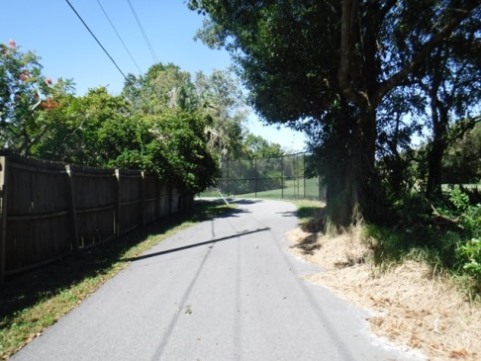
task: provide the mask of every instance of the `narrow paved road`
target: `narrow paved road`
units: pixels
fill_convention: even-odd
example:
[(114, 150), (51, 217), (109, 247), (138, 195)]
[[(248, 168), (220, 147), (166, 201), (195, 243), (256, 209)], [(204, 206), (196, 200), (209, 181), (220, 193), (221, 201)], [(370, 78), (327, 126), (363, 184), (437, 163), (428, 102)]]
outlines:
[(333, 295), (322, 287), (311, 285), (300, 279), (303, 274), (315, 271), (314, 267), (296, 259), (287, 252), (285, 233), (296, 226), (295, 207), (289, 203), (272, 201), (239, 201), (238, 212), (227, 217), (201, 223), (168, 239), (136, 259), (132, 260), (130, 265), (80, 306), (49, 329), (11, 359), (19, 361), (96, 361), (154, 361), (161, 360), (214, 361), (244, 360), (249, 361), (307, 360), (346, 361), (369, 360), (416, 360), (405, 352), (387, 346), (367, 332), (364, 314)]

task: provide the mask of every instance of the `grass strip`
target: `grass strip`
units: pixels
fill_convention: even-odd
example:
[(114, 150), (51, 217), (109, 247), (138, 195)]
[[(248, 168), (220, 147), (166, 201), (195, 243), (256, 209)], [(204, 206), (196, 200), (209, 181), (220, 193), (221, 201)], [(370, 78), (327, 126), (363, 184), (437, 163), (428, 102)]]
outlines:
[(78, 305), (108, 280), (130, 263), (122, 260), (137, 256), (175, 233), (185, 229), (196, 223), (232, 213), (235, 209), (219, 203), (200, 201), (196, 201), (193, 212), (162, 219), (153, 223), (142, 229), (128, 234), (118, 239), (81, 252), (43, 268), (8, 279), (0, 290), (0, 359), (5, 360), (19, 350), (33, 339), (41, 334), (44, 329), (51, 325)]

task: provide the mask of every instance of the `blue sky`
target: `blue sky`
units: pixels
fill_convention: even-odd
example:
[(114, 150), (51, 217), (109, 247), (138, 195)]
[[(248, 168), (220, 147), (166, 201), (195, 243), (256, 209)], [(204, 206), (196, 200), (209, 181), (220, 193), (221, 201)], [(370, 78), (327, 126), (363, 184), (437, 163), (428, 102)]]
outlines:
[[(82, 95), (90, 88), (106, 86), (112, 94), (120, 93), (124, 81), (123, 77), (92, 37), (65, 0), (0, 0), (0, 42), (7, 43), (12, 39), (25, 51), (32, 50), (40, 57), (44, 74), (54, 80), (58, 78), (73, 78), (78, 95)], [(188, 10), (184, 0), (130, 0), (151, 43), (157, 59), (163, 63), (171, 62), (193, 75), (200, 70), (209, 75), (214, 69), (227, 69), (231, 64), (230, 56), (225, 50), (211, 50), (199, 41), (194, 41), (193, 37), (202, 24), (202, 16)], [(125, 50), (101, 9), (99, 1), (107, 13), (143, 73), (156, 61), (144, 39), (127, 0), (70, 0), (72, 4), (124, 73), (139, 74), (137, 67)], [(303, 150), (305, 138), (303, 134), (286, 129), (277, 130), (275, 126), (263, 126), (253, 113), (246, 125), (250, 132), (262, 136), (270, 141), (279, 143), (286, 149), (293, 151)]]

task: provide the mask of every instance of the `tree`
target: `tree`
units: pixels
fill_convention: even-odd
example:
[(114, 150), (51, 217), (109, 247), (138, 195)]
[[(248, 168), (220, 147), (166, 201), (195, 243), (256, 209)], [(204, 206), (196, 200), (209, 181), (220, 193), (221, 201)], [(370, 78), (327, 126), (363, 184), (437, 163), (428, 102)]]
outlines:
[(463, 32), (455, 32), (449, 42), (439, 47), (428, 56), (423, 67), (423, 76), (418, 81), (419, 86), (426, 95), (430, 103), (430, 114), (432, 134), (432, 139), (428, 148), (428, 176), (426, 188), (427, 197), (441, 196), (442, 172), (442, 160), (451, 139), (455, 139), (454, 134), (461, 138), (463, 133), (448, 131), (455, 119), (464, 119), (463, 127), (457, 127), (458, 132), (461, 128), (465, 131), (474, 126), (474, 122), (470, 114), (473, 107), (481, 96), (481, 47), (477, 46), (475, 33), (479, 32), (479, 28), (474, 27)]
[(284, 154), (284, 153), (281, 147), (278, 143), (271, 143), (262, 137), (247, 133), (245, 137), (243, 142), (245, 149), (245, 157), (249, 159), (264, 158), (281, 158)]
[(137, 77), (131, 74), (128, 75), (122, 94), (131, 104), (134, 112), (142, 114), (160, 114), (168, 109), (180, 109), (184, 111), (194, 111), (197, 107), (197, 99), (192, 81), (189, 72), (184, 72), (177, 66), (171, 63), (166, 65), (159, 63), (150, 67), (145, 75)]
[[(109, 131), (102, 132), (100, 139), (108, 139), (110, 134), (118, 134), (122, 142), (117, 141), (110, 147), (124, 150), (109, 157), (111, 165), (133, 166), (153, 172), (157, 174), (183, 191), (194, 194), (213, 184), (218, 171), (217, 158), (209, 142), (208, 131), (210, 123), (206, 109), (206, 94), (203, 98), (199, 91), (208, 89), (212, 94), (212, 89), (206, 86), (202, 90), (192, 82), (190, 74), (182, 71), (179, 67), (172, 64), (157, 64), (149, 68), (144, 76), (136, 77), (129, 74), (122, 93), (128, 101), (130, 114), (127, 122), (117, 125), (115, 121), (105, 125)], [(221, 104), (219, 98), (214, 96), (216, 103), (210, 102), (210, 106)]]
[(205, 124), (202, 118), (198, 114), (178, 111), (172, 111), (150, 119), (149, 131), (153, 138), (150, 143), (146, 144), (144, 154), (144, 169), (156, 173), (182, 191), (194, 194), (202, 191), (206, 188), (214, 185), (218, 172), (217, 160), (209, 150), (205, 134)]
[(378, 110), (377, 115), (379, 133), (376, 146), (377, 150), (376, 168), (388, 199), (394, 201), (411, 193), (419, 174), (414, 173), (412, 165), (417, 159), (417, 154), (411, 143), (414, 137), (422, 134), (423, 126), (423, 119), (426, 107), (426, 100), (415, 85), (408, 85), (395, 89), (387, 95)]
[(109, 166), (126, 148), (131, 149), (137, 138), (127, 131), (128, 127), (135, 128), (133, 121), (129, 119), (128, 106), (123, 97), (110, 95), (105, 87), (90, 89), (84, 97), (76, 97), (70, 94), (66, 94), (57, 97), (58, 106), (48, 114), (49, 126), (43, 140), (34, 147), (32, 154), (41, 158), (89, 166), (102, 167)]
[[(446, 150), (446, 154), (443, 160), (443, 181), (446, 183), (456, 184), (477, 183), (481, 182), (481, 123), (479, 119), (477, 124), (470, 130), (466, 131), (462, 130), (463, 136), (461, 137), (456, 136), (454, 140), (450, 142)], [(462, 122), (457, 122), (456, 126), (451, 128), (449, 133), (456, 132), (456, 127), (462, 127)]]
[(258, 0), (241, 1), (190, 0), (189, 7), (209, 15), (209, 21), (200, 35), (210, 45), (223, 46), (230, 50), (240, 67), (245, 85), (251, 92), (251, 101), (259, 112), (269, 121), (287, 123), (296, 128), (315, 129), (325, 159), (329, 158), (334, 167), (327, 179), (328, 191), (328, 211), (330, 219), (336, 226), (346, 226), (361, 219), (376, 220), (384, 215), (383, 194), (376, 166), (376, 146), (379, 136), (378, 111), (388, 95), (396, 88), (408, 84), (410, 75), (420, 70), (424, 61), (430, 54), (448, 41), (455, 30), (461, 29), (468, 23), (480, 23), (480, 3), (475, 0), (457, 1), (390, 1), (378, 2), (351, 0), (335, 1), (271, 2)]
[(12, 39), (8, 45), (0, 44), (0, 144), (2, 148), (22, 154), (29, 154), (30, 149), (41, 137), (46, 129), (37, 125), (37, 114), (44, 109), (51, 109), (56, 106), (56, 102), (50, 98), (52, 81), (41, 74), (42, 67), (39, 62), (39, 58), (32, 52), (23, 53)]
[(242, 124), (246, 118), (246, 114), (243, 94), (240, 90), (236, 81), (229, 72), (216, 70), (209, 77), (201, 72), (197, 73), (195, 83), (195, 87), (198, 98), (199, 112), (206, 118), (206, 129), (209, 147), (221, 158), (225, 159), (239, 157), (242, 152), (242, 141), (243, 133)]
[(190, 112), (196, 112), (205, 119), (206, 128), (205, 129), (209, 148), (220, 157), (226, 158), (238, 155), (241, 150), (242, 134), (242, 123), (246, 117), (244, 106), (244, 98), (235, 79), (231, 76), (229, 72), (216, 70), (209, 77), (200, 72), (196, 75), (195, 82), (191, 81), (190, 74), (171, 64), (166, 65), (156, 64), (150, 68), (144, 76), (136, 77), (132, 75), (128, 76), (123, 90), (123, 94), (131, 104), (135, 114), (161, 114), (173, 109)]

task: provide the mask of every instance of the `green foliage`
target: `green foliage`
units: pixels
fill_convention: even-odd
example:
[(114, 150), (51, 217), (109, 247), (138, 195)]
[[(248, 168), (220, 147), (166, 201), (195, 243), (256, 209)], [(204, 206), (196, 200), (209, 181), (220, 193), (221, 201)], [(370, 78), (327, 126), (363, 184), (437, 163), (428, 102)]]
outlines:
[[(213, 184), (217, 173), (217, 161), (208, 145), (206, 115), (198, 110), (199, 100), (189, 74), (172, 64), (166, 65), (158, 64), (150, 68), (146, 75), (138, 78), (129, 75), (123, 96), (113, 96), (103, 87), (91, 89), (83, 96), (73, 96), (70, 82), (60, 81), (53, 85), (50, 79), (43, 78), (38, 58), (32, 53), (22, 54), (13, 42), (7, 46), (0, 43), (0, 142), (2, 147), (21, 154), (79, 165), (98, 167), (116, 167), (147, 170), (159, 175), (183, 192), (195, 193)], [(223, 81), (217, 81), (219, 88)]]
[(459, 186), (457, 185), (448, 190), (448, 198), (450, 207), (443, 208), (443, 212), (445, 213), (450, 217), (456, 219), (460, 226), (466, 238), (481, 236), (481, 204), (472, 204), (468, 193)]
[(195, 90), (188, 72), (184, 72), (177, 66), (173, 64), (164, 65), (160, 63), (150, 67), (145, 75), (136, 77), (130, 74), (127, 79), (122, 94), (130, 103), (134, 112), (138, 114), (160, 114), (168, 109), (176, 109), (186, 111), (194, 111), (197, 107), (197, 99), (195, 94)]
[(146, 170), (156, 173), (173, 184), (181, 190), (193, 194), (197, 193), (214, 184), (218, 169), (216, 157), (208, 149), (204, 131), (205, 124), (198, 115), (184, 112), (171, 112), (159, 117), (154, 117), (150, 122), (150, 132), (154, 137), (151, 142), (146, 145), (144, 151), (144, 165)]
[[(443, 161), (443, 174), (445, 183), (456, 183), (460, 184), (467, 183), (476, 183), (481, 180), (481, 151), (481, 122), (478, 123), (470, 129), (461, 129), (457, 132), (462, 123), (458, 122), (458, 126), (451, 129), (452, 133), (456, 132), (455, 137), (448, 147)], [(466, 127), (471, 128), (470, 123), (464, 125)]]
[(92, 89), (83, 97), (76, 97), (68, 94), (58, 98), (58, 107), (48, 114), (48, 127), (43, 140), (32, 149), (32, 155), (46, 159), (66, 162), (74, 164), (101, 167), (109, 166), (111, 161), (117, 158), (126, 148), (138, 147), (137, 124), (128, 117), (128, 105), (123, 98), (110, 95), (104, 87)]
[(43, 128), (37, 122), (38, 115), (44, 108), (49, 109), (56, 104), (50, 99), (52, 80), (42, 75), (42, 67), (39, 62), (39, 58), (32, 52), (23, 53), (13, 40), (8, 45), (0, 44), (0, 147), (6, 149), (23, 154), (28, 154), (30, 147), (38, 141), (43, 132)]
[(191, 113), (203, 118), (207, 144), (209, 149), (220, 158), (237, 157), (242, 151), (242, 123), (246, 118), (246, 113), (244, 109), (244, 98), (235, 79), (228, 72), (215, 70), (209, 77), (199, 71), (193, 83), (189, 73), (181, 71), (179, 67), (172, 64), (163, 65), (159, 63), (151, 67), (145, 75), (137, 77), (129, 75), (122, 93), (129, 103), (134, 114), (141, 117), (155, 115), (162, 115), (173, 111)]
[(283, 156), (283, 152), (280, 145), (276, 143), (270, 143), (262, 137), (251, 134), (247, 134), (243, 141), (244, 151), (246, 158), (250, 159), (261, 158), (279, 158)]
[(457, 211), (461, 212), (465, 212), (469, 207), (470, 206), (469, 201), (469, 196), (465, 193), (462, 191), (460, 187), (456, 185), (452, 189), (449, 193), (449, 200), (453, 205)]
[(418, 221), (424, 217), (430, 215), (432, 211), (431, 206), (428, 200), (421, 193), (415, 192), (407, 192), (394, 201), (394, 206), (397, 214), (400, 218), (400, 223), (407, 224), (412, 224)]
[(241, 91), (237, 82), (229, 72), (215, 70), (209, 77), (202, 72), (196, 73), (195, 85), (199, 108), (198, 110), (206, 120), (206, 130), (209, 148), (222, 158), (235, 158), (240, 156), (243, 151), (243, 133), (242, 124), (246, 119), (247, 114), (244, 108), (244, 96)]
[[(295, 2), (235, 1), (233, 5), (222, 4), (212, 1), (189, 1), (190, 8), (207, 12), (210, 16), (197, 36), (211, 47), (225, 47), (230, 50), (241, 69), (241, 75), (250, 94), (249, 100), (260, 114), (269, 122), (282, 121), (301, 128), (303, 123), (310, 123), (310, 117), (318, 116), (324, 107), (328, 107), (335, 98), (335, 75), (331, 70), (337, 65), (338, 57), (334, 49), (339, 43), (337, 23), (338, 18), (332, 5), (327, 2)], [(319, 41), (318, 34), (323, 34), (323, 41)], [(303, 122), (298, 123), (299, 118), (303, 118)]]
[(463, 271), (473, 276), (481, 282), (481, 204), (474, 205), (470, 204), (469, 196), (458, 186), (455, 187), (449, 191), (449, 200), (455, 209), (453, 213), (457, 215), (465, 236), (463, 241), (459, 242), (456, 251), (459, 265)]
[(373, 251), (373, 261), (382, 268), (386, 268), (393, 264), (399, 263), (406, 259), (422, 260), (432, 265), (434, 269), (458, 271), (457, 261), (456, 248), (462, 238), (457, 232), (449, 230), (444, 230), (432, 222), (425, 223), (427, 224), (418, 223), (407, 226), (382, 226), (374, 224), (369, 224), (364, 227), (364, 238), (368, 240)]
[(448, 190), (444, 198), (439, 199), (433, 204), (416, 192), (404, 194), (403, 198), (395, 204), (398, 220), (393, 226), (382, 226), (375, 224), (365, 225), (365, 238), (369, 240), (373, 249), (374, 261), (383, 268), (407, 258), (421, 259), (431, 264), (435, 269), (446, 270), (454, 275), (469, 276), (473, 280), (468, 291), (478, 293), (481, 289), (481, 205), (472, 203), (467, 193), (459, 185)]
[(472, 238), (464, 244), (459, 246), (457, 249), (458, 256), (459, 256), (463, 263), (463, 270), (467, 273), (473, 276), (481, 282), (481, 238)]

